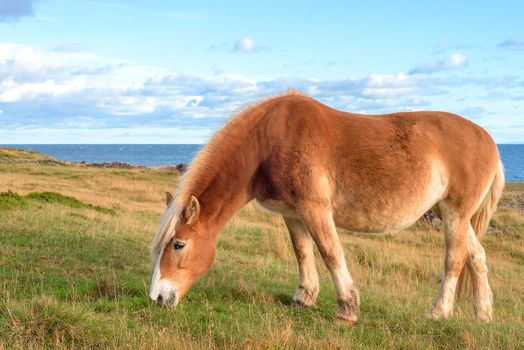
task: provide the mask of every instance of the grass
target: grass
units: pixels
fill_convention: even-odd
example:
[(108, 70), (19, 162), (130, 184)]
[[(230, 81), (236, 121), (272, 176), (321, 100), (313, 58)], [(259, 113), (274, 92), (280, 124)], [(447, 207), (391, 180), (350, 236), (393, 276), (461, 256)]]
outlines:
[(6, 162), (13, 161), (20, 162), (31, 161), (54, 160), (54, 159), (46, 155), (37, 152), (17, 149), (13, 148), (6, 148), (2, 147), (0, 150), (0, 162)]
[[(334, 323), (336, 304), (333, 285), (320, 259), (321, 290), (317, 308), (297, 309), (288, 306), (296, 288), (296, 263), (282, 218), (259, 211), (252, 203), (237, 214), (220, 235), (216, 261), (207, 275), (195, 284), (179, 307), (171, 309), (157, 307), (147, 298), (150, 275), (149, 245), (164, 207), (163, 192), (176, 188), (177, 175), (165, 169), (147, 169), (115, 170), (72, 165), (16, 163), (0, 163), (0, 312), (0, 348), (164, 348), (168, 349), (235, 348), (421, 348), (425, 349), (486, 348), (518, 349), (524, 347), (524, 238), (523, 215), (512, 207), (503, 208), (494, 220), (497, 233), (488, 235), (483, 242), (487, 251), (491, 282), (495, 295), (495, 321), (489, 325), (474, 319), (470, 300), (459, 301), (453, 319), (436, 322), (428, 320), (425, 316), (438, 289), (443, 260), (443, 233), (421, 224), (393, 235), (367, 235), (340, 231), (350, 270), (361, 289), (361, 317), (356, 326), (348, 328)], [(524, 192), (524, 184), (511, 184), (509, 203)]]
[(91, 208), (99, 212), (114, 213), (115, 210), (84, 203), (72, 197), (63, 195), (55, 192), (32, 192), (24, 196), (19, 195), (9, 190), (9, 191), (0, 193), (0, 209), (6, 210), (15, 207), (28, 207), (31, 201), (47, 203), (56, 203), (73, 208)]

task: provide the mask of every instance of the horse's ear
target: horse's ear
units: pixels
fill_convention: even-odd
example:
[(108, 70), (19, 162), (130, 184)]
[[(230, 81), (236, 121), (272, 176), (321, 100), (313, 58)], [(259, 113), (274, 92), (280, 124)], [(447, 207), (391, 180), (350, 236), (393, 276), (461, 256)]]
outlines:
[(169, 192), (165, 192), (166, 198), (166, 206), (169, 205), (169, 204), (173, 198), (173, 195)]
[(200, 204), (197, 198), (193, 196), (192, 195), (189, 201), (184, 210), (184, 217), (186, 221), (187, 224), (190, 225), (195, 224), (198, 220), (200, 212)]

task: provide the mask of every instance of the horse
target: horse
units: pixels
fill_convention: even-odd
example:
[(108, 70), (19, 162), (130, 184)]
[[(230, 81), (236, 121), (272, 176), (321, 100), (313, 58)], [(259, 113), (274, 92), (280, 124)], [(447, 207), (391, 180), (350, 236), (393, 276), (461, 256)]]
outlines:
[(298, 288), (292, 300), (292, 305), (306, 307), (314, 305), (319, 292), (319, 282), (314, 255), (315, 244), (330, 273), (335, 287), (338, 306), (334, 320), (350, 325), (357, 321), (360, 311), (359, 291), (349, 272), (337, 231), (337, 226), (351, 231), (377, 233), (391, 232), (409, 227), (431, 208), (443, 219), (445, 248), (444, 271), (439, 292), (428, 314), (431, 319), (446, 319), (452, 316), (455, 296), (466, 277), (471, 280), (475, 313), (480, 320), (491, 321), (493, 316), (493, 298), (487, 275), (486, 255), (480, 241), (496, 208), (504, 186), (504, 175), (496, 144), (486, 131), (471, 121), (450, 113), (430, 111), (420, 112), (403, 112), (381, 115), (353, 114), (333, 109), (304, 94), (290, 92), (254, 103), (234, 116), (211, 139), (195, 158), (181, 179), (174, 196), (169, 199), (151, 247), (152, 262), (154, 266), (149, 298), (161, 305), (177, 305), (195, 281), (209, 269), (214, 259), (218, 234), (234, 214), (251, 200), (255, 200), (263, 207), (281, 215), (288, 229), (298, 264)]

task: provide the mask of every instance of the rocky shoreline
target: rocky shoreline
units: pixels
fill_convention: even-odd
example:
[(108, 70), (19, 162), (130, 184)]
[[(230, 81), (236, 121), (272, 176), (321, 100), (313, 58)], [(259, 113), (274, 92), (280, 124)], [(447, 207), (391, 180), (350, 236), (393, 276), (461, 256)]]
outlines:
[(166, 169), (170, 170), (175, 171), (181, 174), (187, 170), (188, 164), (180, 163), (172, 166), (168, 166), (150, 167), (138, 165), (134, 165), (123, 162), (115, 162), (93, 163), (88, 163), (83, 161), (78, 163), (68, 163), (73, 164), (81, 165), (89, 167), (101, 168), (124, 169)]
[[(187, 169), (188, 165), (183, 163), (173, 165), (156, 167), (150, 167), (139, 165), (135, 165), (123, 162), (116, 162), (90, 163), (85, 161), (77, 162), (62, 161), (36, 152), (30, 152), (13, 149), (8, 149), (4, 148), (1, 150), (9, 151), (9, 153), (0, 154), (0, 163), (26, 164), (51, 164), (67, 166), (75, 165), (80, 166), (99, 168), (126, 169), (166, 169), (178, 172), (179, 173), (184, 173)], [(21, 152), (30, 156), (28, 158), (16, 156), (15, 152)], [(34, 155), (38, 155), (38, 157), (32, 158), (30, 157)]]

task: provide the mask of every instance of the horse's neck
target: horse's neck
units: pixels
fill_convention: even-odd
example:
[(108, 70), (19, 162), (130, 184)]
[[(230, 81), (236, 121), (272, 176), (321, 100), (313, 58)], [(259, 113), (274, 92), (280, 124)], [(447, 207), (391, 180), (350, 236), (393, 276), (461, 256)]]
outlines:
[(202, 203), (203, 209), (201, 214), (203, 219), (213, 228), (212, 231), (218, 232), (231, 218), (236, 212), (252, 199), (252, 192), (250, 186), (251, 180), (258, 166), (258, 160), (256, 156), (247, 152), (242, 154), (232, 155), (227, 155), (227, 159), (219, 170), (215, 168), (216, 173), (209, 177), (207, 184), (200, 191), (199, 199)]

